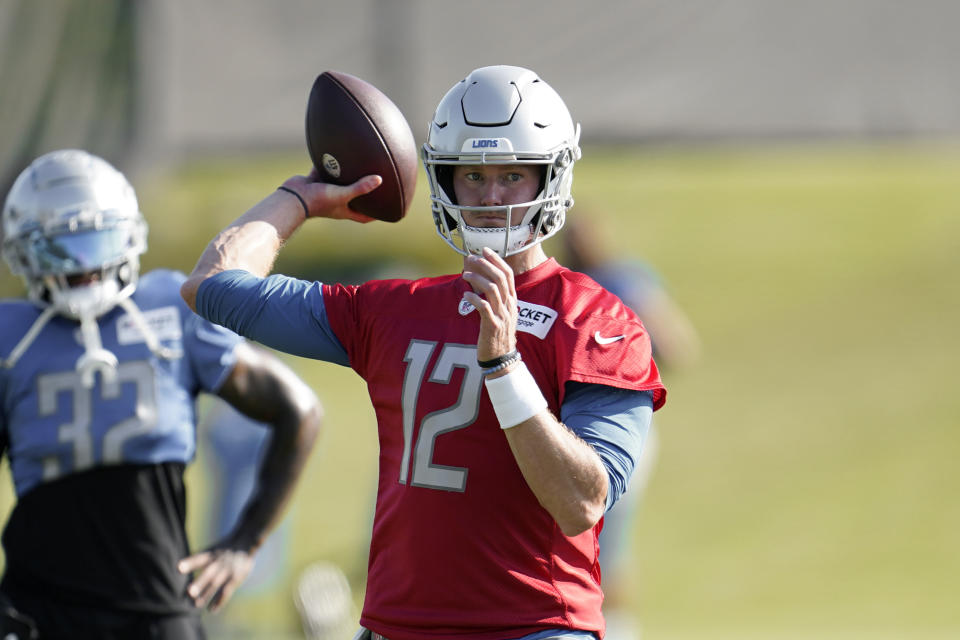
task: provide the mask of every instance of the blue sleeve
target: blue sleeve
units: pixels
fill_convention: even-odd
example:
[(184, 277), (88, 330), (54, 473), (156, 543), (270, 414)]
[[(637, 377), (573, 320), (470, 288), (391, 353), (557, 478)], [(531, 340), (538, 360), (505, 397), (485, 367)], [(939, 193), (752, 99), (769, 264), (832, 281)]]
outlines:
[(625, 390), (604, 385), (569, 382), (561, 411), (561, 421), (582, 439), (593, 447), (600, 457), (608, 473), (609, 485), (606, 506), (608, 511), (626, 490), (648, 433), (653, 413), (653, 398), (649, 391)]
[(194, 377), (202, 390), (212, 393), (217, 393), (229, 375), (237, 361), (236, 346), (243, 341), (239, 335), (204, 319), (190, 312), (184, 324), (184, 350), (191, 364)]
[(305, 281), (281, 275), (260, 278), (241, 270), (227, 270), (207, 279), (199, 286), (196, 303), (197, 313), (215, 323), (226, 327), (245, 337), (283, 352), (349, 366), (349, 361), (346, 351), (331, 329), (324, 306), (321, 283)]

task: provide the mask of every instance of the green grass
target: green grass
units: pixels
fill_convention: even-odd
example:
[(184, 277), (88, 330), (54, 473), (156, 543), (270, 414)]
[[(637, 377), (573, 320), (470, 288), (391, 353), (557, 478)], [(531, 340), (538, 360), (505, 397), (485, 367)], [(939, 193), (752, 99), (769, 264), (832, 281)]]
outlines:
[[(595, 217), (613, 251), (634, 253), (653, 262), (700, 331), (704, 351), (696, 367), (667, 375), (669, 402), (658, 418), (662, 451), (635, 534), (637, 587), (630, 602), (643, 620), (645, 638), (677, 640), (700, 638), (945, 638), (960, 635), (960, 613), (955, 604), (960, 563), (955, 541), (960, 524), (957, 417), (960, 411), (955, 359), (960, 350), (960, 145), (889, 145), (587, 150), (577, 170), (573, 215)], [(360, 591), (376, 464), (375, 425), (362, 382), (349, 369), (293, 358), (289, 361), (309, 380), (327, 406), (327, 425), (292, 508), (289, 584), (267, 596), (238, 598), (223, 620), (283, 634), (298, 628), (289, 596), (296, 570), (313, 560), (338, 561)], [(166, 265), (188, 270), (210, 236), (290, 174), (304, 169), (303, 153), (185, 167), (175, 174), (140, 180), (141, 204), (151, 223), (151, 246), (144, 268)], [(286, 248), (279, 269), (309, 273), (398, 258), (427, 274), (458, 268), (457, 258), (432, 232), (422, 183), (413, 211), (399, 224), (310, 223)], [(202, 543), (205, 504), (200, 467), (191, 470), (193, 539)]]

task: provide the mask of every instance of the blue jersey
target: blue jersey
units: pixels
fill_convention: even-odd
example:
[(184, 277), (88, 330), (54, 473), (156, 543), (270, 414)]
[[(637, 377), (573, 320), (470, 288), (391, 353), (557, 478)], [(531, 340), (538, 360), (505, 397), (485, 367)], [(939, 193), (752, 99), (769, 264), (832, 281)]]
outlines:
[[(177, 571), (177, 562), (190, 553), (185, 529), (186, 499), (183, 473), (196, 448), (194, 401), (199, 391), (217, 391), (234, 366), (239, 336), (199, 318), (185, 305), (178, 292), (185, 276), (165, 269), (144, 275), (132, 297), (153, 335), (165, 349), (164, 358), (154, 354), (128, 312), (119, 306), (97, 319), (102, 343), (118, 360), (115, 377), (96, 376), (92, 386), (86, 386), (75, 364), (85, 352), (77, 321), (58, 316), (51, 318), (12, 367), (0, 367), (0, 440), (6, 443), (18, 500), (4, 528), (2, 540), (7, 562), (0, 589), (14, 600), (28, 597), (49, 603), (154, 616), (181, 615), (196, 611), (186, 593), (187, 577)], [(41, 314), (37, 307), (25, 301), (1, 301), (0, 306), (0, 357), (6, 358)]]
[[(127, 312), (118, 306), (98, 319), (103, 346), (119, 359), (116, 380), (107, 384), (99, 374), (92, 389), (85, 387), (75, 365), (84, 352), (78, 322), (62, 316), (53, 317), (12, 368), (0, 368), (0, 435), (6, 440), (16, 494), (20, 497), (42, 483), (100, 466), (122, 464), (188, 463), (194, 456), (196, 439), (194, 398), (200, 391), (216, 391), (234, 365), (234, 348), (241, 339), (235, 334), (198, 317), (186, 305), (178, 294), (184, 275), (160, 269), (142, 277), (132, 298), (162, 345), (180, 353), (179, 357), (164, 359), (153, 354)], [(6, 357), (39, 316), (41, 309), (24, 300), (0, 300), (0, 357)]]

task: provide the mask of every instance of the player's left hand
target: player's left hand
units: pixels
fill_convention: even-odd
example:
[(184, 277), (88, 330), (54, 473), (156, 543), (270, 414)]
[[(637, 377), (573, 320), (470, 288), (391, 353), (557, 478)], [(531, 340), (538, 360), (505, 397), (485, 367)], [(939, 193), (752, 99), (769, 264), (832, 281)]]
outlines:
[(483, 255), (470, 255), (465, 258), (463, 277), (471, 286), (473, 290), (465, 293), (464, 298), (476, 307), (480, 315), (481, 322), (477, 348), (477, 359), (482, 361), (493, 359), (511, 352), (516, 348), (516, 331), (518, 308), (513, 270), (498, 254), (488, 248), (483, 248)]
[(208, 607), (212, 611), (217, 611), (224, 605), (247, 577), (253, 568), (254, 558), (252, 553), (238, 549), (223, 547), (212, 548), (184, 558), (178, 564), (178, 570), (183, 574), (197, 573), (188, 585), (187, 593), (198, 608)]

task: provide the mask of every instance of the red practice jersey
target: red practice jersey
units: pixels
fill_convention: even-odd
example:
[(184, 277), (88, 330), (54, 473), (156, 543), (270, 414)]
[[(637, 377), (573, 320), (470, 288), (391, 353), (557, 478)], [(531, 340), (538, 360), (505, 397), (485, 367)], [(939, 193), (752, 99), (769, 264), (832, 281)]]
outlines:
[[(566, 628), (603, 633), (598, 545), (599, 526), (574, 537), (567, 537), (529, 489), (513, 457), (484, 387), (476, 352), (480, 315), (462, 296), (470, 287), (459, 275), (414, 280), (378, 280), (358, 286), (323, 285), (324, 302), (331, 326), (349, 355), (351, 366), (365, 379), (377, 418), (380, 444), (379, 482), (362, 625), (393, 640), (467, 637), (480, 640), (517, 637), (543, 629)], [(585, 275), (569, 270), (550, 260), (516, 277), (519, 311), (517, 340), (520, 353), (555, 415), (559, 416), (567, 380), (653, 392), (655, 410), (663, 404), (666, 394), (651, 356), (650, 338), (635, 313)]]

